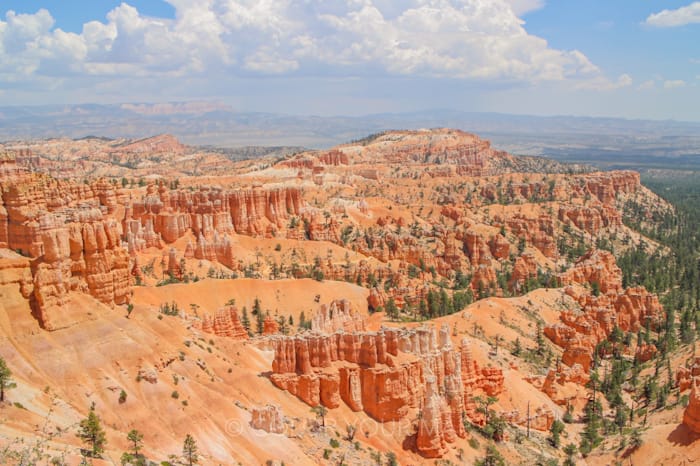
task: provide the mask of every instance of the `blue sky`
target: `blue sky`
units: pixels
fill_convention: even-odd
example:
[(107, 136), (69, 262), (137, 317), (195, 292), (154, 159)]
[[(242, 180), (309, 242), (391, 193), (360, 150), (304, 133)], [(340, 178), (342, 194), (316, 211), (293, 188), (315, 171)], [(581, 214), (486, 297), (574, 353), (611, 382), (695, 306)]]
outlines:
[[(108, 12), (119, 6), (122, 2), (118, 0), (6, 0), (2, 2), (3, 13), (11, 9), (17, 13), (32, 14), (43, 8), (49, 11), (55, 20), (57, 27), (69, 32), (80, 33), (84, 23), (95, 20), (104, 21)], [(125, 2), (135, 7), (138, 11), (145, 15), (157, 17), (174, 18), (175, 14), (175, 7), (162, 0), (133, 0)]]
[(217, 100), (240, 110), (329, 115), (414, 111), (434, 108), (546, 115), (563, 114), (700, 121), (700, 1), (608, 0), (289, 0), (132, 0), (124, 2), (101, 0), (4, 0), (0, 5), (0, 105), (142, 102)]

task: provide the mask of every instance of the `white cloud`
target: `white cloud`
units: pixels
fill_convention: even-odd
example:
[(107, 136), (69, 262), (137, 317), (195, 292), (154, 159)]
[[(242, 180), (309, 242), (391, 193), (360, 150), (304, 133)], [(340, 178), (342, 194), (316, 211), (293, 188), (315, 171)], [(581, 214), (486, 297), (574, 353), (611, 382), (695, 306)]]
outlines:
[(611, 81), (603, 76), (599, 76), (581, 83), (576, 88), (583, 89), (605, 91), (609, 91), (619, 89), (630, 86), (633, 82), (632, 77), (627, 74), (622, 74), (615, 81)]
[(6, 15), (6, 21), (0, 21), (0, 82), (20, 83), (36, 75), (51, 76), (69, 74), (75, 71), (71, 63), (85, 59), (87, 51), (85, 44), (79, 35), (65, 32), (60, 29), (53, 29), (54, 21), (49, 12), (44, 8), (33, 14), (17, 14), (13, 11), (8, 11)]
[(529, 12), (537, 10), (543, 8), (545, 3), (544, 0), (507, 0), (507, 3), (509, 3), (515, 14), (519, 16)]
[(665, 81), (664, 82), (664, 88), (667, 89), (672, 89), (684, 87), (686, 84), (686, 82), (682, 80), (667, 80)]
[(646, 90), (653, 89), (655, 86), (655, 81), (653, 80), (647, 80), (640, 84), (637, 88), (637, 90)]
[(626, 87), (632, 84), (633, 83), (633, 79), (627, 74), (622, 74), (618, 79), (616, 84), (620, 87)]
[(167, 0), (175, 9), (175, 19), (146, 17), (125, 2), (108, 13), (105, 20), (85, 23), (79, 35), (56, 29), (50, 13), (44, 9), (32, 15), (19, 15), (8, 11), (5, 22), (0, 20), (0, 82), (36, 77), (82, 74), (102, 77), (175, 76), (210, 75), (217, 73), (277, 75), (293, 73), (300, 76), (350, 76), (381, 75), (433, 77), (528, 83), (570, 80), (593, 83), (593, 87), (627, 86), (624, 80), (610, 83), (582, 52), (553, 49), (545, 40), (527, 32), (519, 15), (543, 7), (543, 0), (407, 0), (400, 2), (371, 0)]
[(247, 58), (244, 66), (247, 70), (272, 74), (279, 74), (296, 70), (299, 66), (297, 61), (285, 58), (280, 56), (273, 49), (258, 49), (255, 53)]
[(660, 12), (652, 14), (646, 19), (645, 24), (657, 27), (675, 27), (695, 23), (700, 23), (700, 2), (696, 1), (686, 6), (672, 10), (665, 9)]

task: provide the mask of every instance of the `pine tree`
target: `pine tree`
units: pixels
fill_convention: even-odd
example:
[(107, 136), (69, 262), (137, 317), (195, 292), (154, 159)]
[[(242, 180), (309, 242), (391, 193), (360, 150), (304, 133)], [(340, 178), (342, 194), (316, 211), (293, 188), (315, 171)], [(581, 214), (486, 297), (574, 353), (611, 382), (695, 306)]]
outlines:
[(505, 461), (503, 457), (497, 449), (492, 445), (487, 445), (486, 456), (482, 459), (475, 462), (476, 466), (505, 466)]
[(572, 411), (573, 411), (573, 407), (570, 405), (568, 405), (568, 400), (567, 402), (567, 407), (562, 419), (565, 423), (569, 424), (574, 422)]
[(104, 448), (107, 443), (105, 433), (101, 426), (100, 421), (94, 410), (94, 404), (90, 409), (88, 416), (80, 422), (78, 432), (76, 435), (91, 448), (91, 457), (99, 458), (104, 451)]
[(615, 416), (615, 424), (618, 426), (620, 435), (622, 435), (622, 431), (627, 421), (627, 408), (624, 404), (621, 406), (617, 406)]
[(542, 325), (538, 321), (537, 325), (536, 336), (537, 350), (537, 354), (542, 357), (545, 353), (546, 347), (544, 338), (542, 330)]
[(198, 464), (198, 450), (195, 439), (188, 433), (183, 444), (182, 454), (188, 466), (193, 466), (194, 464)]
[(555, 420), (552, 425), (550, 429), (551, 437), (551, 443), (555, 448), (559, 448), (560, 444), (560, 436), (562, 432), (563, 432), (565, 428), (565, 424), (559, 420)]
[(420, 298), (422, 299), (419, 302), (419, 314), (422, 316), (420, 317), (425, 317), (427, 316), (428, 308), (425, 299)]
[(566, 460), (564, 462), (564, 466), (575, 466), (575, 462), (573, 457), (576, 453), (577, 452), (577, 448), (575, 444), (571, 443), (570, 443), (564, 447), (564, 452), (567, 456)]
[(515, 356), (519, 356), (521, 354), (522, 350), (522, 346), (519, 337), (516, 339), (513, 344), (513, 348), (511, 352), (511, 354)]
[(134, 453), (135, 457), (139, 455), (139, 450), (143, 445), (143, 434), (136, 430), (137, 429), (133, 429), (128, 432), (127, 436), (127, 440), (133, 444)]
[(244, 328), (249, 335), (250, 335), (250, 320), (248, 314), (247, 308), (243, 306), (242, 312), (241, 323)]
[(281, 334), (286, 335), (288, 334), (287, 320), (283, 317), (285, 316), (278, 316), (277, 321), (279, 328)]
[(0, 402), (3, 402), (5, 399), (5, 390), (13, 385), (11, 380), (12, 372), (8, 367), (4, 359), (0, 356)]
[(264, 330), (264, 317), (261, 311), (256, 314), (256, 331), (258, 335), (262, 335)]
[(636, 449), (640, 447), (641, 446), (643, 442), (641, 432), (639, 428), (636, 428), (632, 430), (632, 431), (630, 439), (630, 445), (632, 449)]
[(399, 310), (392, 296), (387, 302), (385, 307), (386, 313), (392, 320), (396, 320), (398, 317), (398, 312)]
[(524, 237), (520, 237), (518, 241), (518, 252), (521, 256), (524, 251), (527, 245), (526, 239)]
[(326, 427), (325, 426), (325, 417), (327, 414), (327, 408), (322, 405), (321, 405), (314, 407), (310, 410), (313, 412), (319, 417), (321, 418), (322, 422), (322, 426)]
[(443, 287), (440, 291), (439, 298), (440, 304), (439, 311), (441, 316), (450, 315), (454, 312), (453, 304), (451, 298)]
[(579, 449), (584, 456), (588, 455), (591, 451), (599, 445), (602, 440), (599, 432), (601, 421), (602, 406), (599, 402), (592, 399), (587, 404), (584, 411), (584, 420), (586, 424), (582, 433), (580, 445)]
[(427, 296), (427, 302), (428, 312), (430, 317), (435, 317), (439, 315), (440, 311), (440, 301), (438, 293), (437, 293), (430, 289)]

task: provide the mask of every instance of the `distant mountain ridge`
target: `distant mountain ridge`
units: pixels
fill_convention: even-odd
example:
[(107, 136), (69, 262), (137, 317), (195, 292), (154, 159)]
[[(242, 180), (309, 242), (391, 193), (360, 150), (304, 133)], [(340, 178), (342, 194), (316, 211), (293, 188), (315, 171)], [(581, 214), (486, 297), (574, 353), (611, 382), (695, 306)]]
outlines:
[(615, 118), (556, 116), (551, 117), (472, 112), (456, 110), (431, 110), (408, 113), (389, 113), (360, 116), (301, 116), (254, 112), (237, 112), (232, 107), (216, 102), (171, 102), (155, 104), (133, 103), (104, 105), (100, 104), (54, 105), (23, 107), (0, 107), (0, 141), (57, 137), (81, 138), (90, 135), (101, 137), (138, 139), (164, 133), (173, 134), (185, 144), (225, 147), (264, 146), (302, 146), (312, 148), (325, 148), (386, 130), (449, 127), (479, 134), (491, 140), (496, 148), (517, 154), (546, 156), (565, 161), (598, 163), (618, 167), (633, 167), (637, 164), (657, 168), (668, 165), (668, 157), (673, 157), (673, 167), (700, 168), (700, 122), (630, 120)]

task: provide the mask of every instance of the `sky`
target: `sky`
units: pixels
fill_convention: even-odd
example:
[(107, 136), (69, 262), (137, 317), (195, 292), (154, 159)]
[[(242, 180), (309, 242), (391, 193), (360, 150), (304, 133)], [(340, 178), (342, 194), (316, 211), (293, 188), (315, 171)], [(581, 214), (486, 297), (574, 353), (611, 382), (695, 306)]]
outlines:
[(279, 0), (0, 0), (0, 106), (17, 105), (183, 101), (208, 100), (226, 103), (236, 110), (310, 115), (356, 115), (438, 109), (542, 115), (576, 115), (700, 121), (700, 1), (679, 0)]

